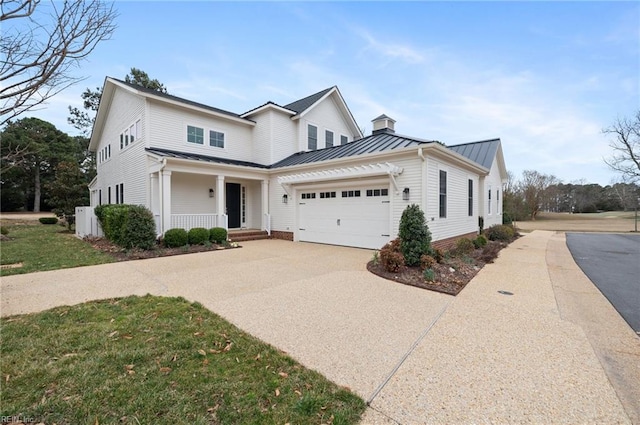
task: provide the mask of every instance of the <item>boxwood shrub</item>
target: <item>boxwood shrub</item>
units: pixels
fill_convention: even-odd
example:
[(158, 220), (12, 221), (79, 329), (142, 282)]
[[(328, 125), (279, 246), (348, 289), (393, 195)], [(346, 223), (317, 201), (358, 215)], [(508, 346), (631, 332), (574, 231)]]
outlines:
[(142, 206), (125, 204), (105, 204), (97, 207), (93, 210), (101, 225), (106, 238), (118, 245), (128, 249), (133, 248), (150, 249), (154, 246), (156, 237), (155, 225), (153, 214), (146, 208)]
[(484, 230), (484, 234), (489, 240), (494, 241), (498, 241), (509, 242), (514, 238), (515, 234), (513, 227), (506, 225), (494, 225)]
[(181, 228), (173, 228), (175, 229), (170, 229), (165, 232), (164, 237), (164, 245), (171, 248), (175, 247), (179, 247), (187, 245), (188, 241), (188, 234), (186, 230)]
[(55, 224), (58, 222), (58, 218), (56, 217), (41, 217), (40, 219), (39, 217), (39, 222), (43, 224), (50, 225)]
[(203, 244), (207, 241), (209, 241), (210, 234), (208, 229), (199, 227), (189, 229), (188, 234), (188, 243), (194, 245), (198, 245)]
[(226, 229), (219, 227), (215, 227), (211, 229), (210, 228), (209, 234), (210, 232), (210, 240), (211, 242), (219, 244), (227, 240), (227, 236), (228, 234)]

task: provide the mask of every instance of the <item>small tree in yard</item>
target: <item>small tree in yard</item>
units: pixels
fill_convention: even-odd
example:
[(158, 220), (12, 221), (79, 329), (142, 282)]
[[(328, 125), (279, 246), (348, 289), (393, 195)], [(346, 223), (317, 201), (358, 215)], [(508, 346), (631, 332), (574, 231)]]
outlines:
[(405, 259), (406, 266), (420, 266), (421, 256), (431, 252), (431, 235), (426, 222), (424, 214), (417, 204), (412, 204), (405, 209), (400, 220), (399, 231), (399, 237), (401, 240), (401, 250)]
[(75, 206), (88, 204), (88, 191), (85, 177), (77, 163), (69, 162), (62, 162), (56, 167), (55, 176), (55, 180), (46, 186), (49, 193), (49, 202), (54, 207), (53, 210), (56, 215), (64, 217), (70, 231), (75, 219)]

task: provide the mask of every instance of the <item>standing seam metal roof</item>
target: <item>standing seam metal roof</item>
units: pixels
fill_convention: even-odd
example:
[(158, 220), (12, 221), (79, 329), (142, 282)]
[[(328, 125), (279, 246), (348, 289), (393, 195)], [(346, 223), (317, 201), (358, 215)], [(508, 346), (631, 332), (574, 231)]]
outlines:
[(378, 133), (344, 145), (340, 145), (308, 152), (300, 152), (292, 155), (272, 165), (271, 168), (277, 168), (318, 162), (384, 151), (398, 149), (432, 143), (432, 141), (420, 140), (390, 133)]
[(489, 140), (462, 144), (450, 146), (448, 148), (459, 154), (479, 164), (488, 169), (492, 168), (491, 167), (500, 143), (500, 139), (491, 139)]

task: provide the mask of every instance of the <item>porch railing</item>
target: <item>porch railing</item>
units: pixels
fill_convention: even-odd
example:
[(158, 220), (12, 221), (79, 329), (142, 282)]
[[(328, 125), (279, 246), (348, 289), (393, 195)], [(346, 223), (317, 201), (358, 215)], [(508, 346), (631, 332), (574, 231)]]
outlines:
[(187, 230), (197, 227), (201, 227), (209, 229), (213, 227), (223, 227), (218, 225), (218, 216), (215, 214), (171, 214), (171, 228), (181, 228)]

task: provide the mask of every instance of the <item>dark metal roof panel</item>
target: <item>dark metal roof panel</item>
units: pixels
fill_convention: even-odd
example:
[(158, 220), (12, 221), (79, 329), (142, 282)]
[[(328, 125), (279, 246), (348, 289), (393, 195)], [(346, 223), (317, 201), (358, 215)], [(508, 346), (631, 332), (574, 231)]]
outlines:
[(492, 139), (488, 140), (450, 146), (448, 148), (461, 155), (477, 163), (486, 168), (490, 169), (500, 144), (500, 139)]
[(311, 95), (288, 104), (283, 107), (285, 108), (294, 111), (299, 114), (306, 110), (331, 90), (336, 86), (334, 86)]
[(377, 133), (344, 145), (340, 145), (308, 152), (300, 152), (292, 155), (272, 165), (271, 168), (277, 168), (324, 161), (329, 160), (349, 157), (366, 154), (391, 150), (431, 143), (430, 141), (415, 139), (390, 133)]
[(163, 149), (157, 148), (146, 148), (145, 150), (150, 153), (169, 158), (185, 159), (190, 160), (212, 163), (243, 166), (266, 169), (270, 168), (270, 166), (251, 162), (235, 160), (198, 154), (188, 153)]
[(176, 96), (164, 93), (135, 84), (125, 82), (125, 81), (110, 77), (113, 80), (130, 87), (136, 90), (146, 93), (151, 94), (167, 99), (171, 100), (188, 105), (197, 107), (222, 114), (237, 118), (244, 120), (248, 122), (254, 122), (250, 120), (242, 117), (238, 114), (228, 111), (193, 101)]

